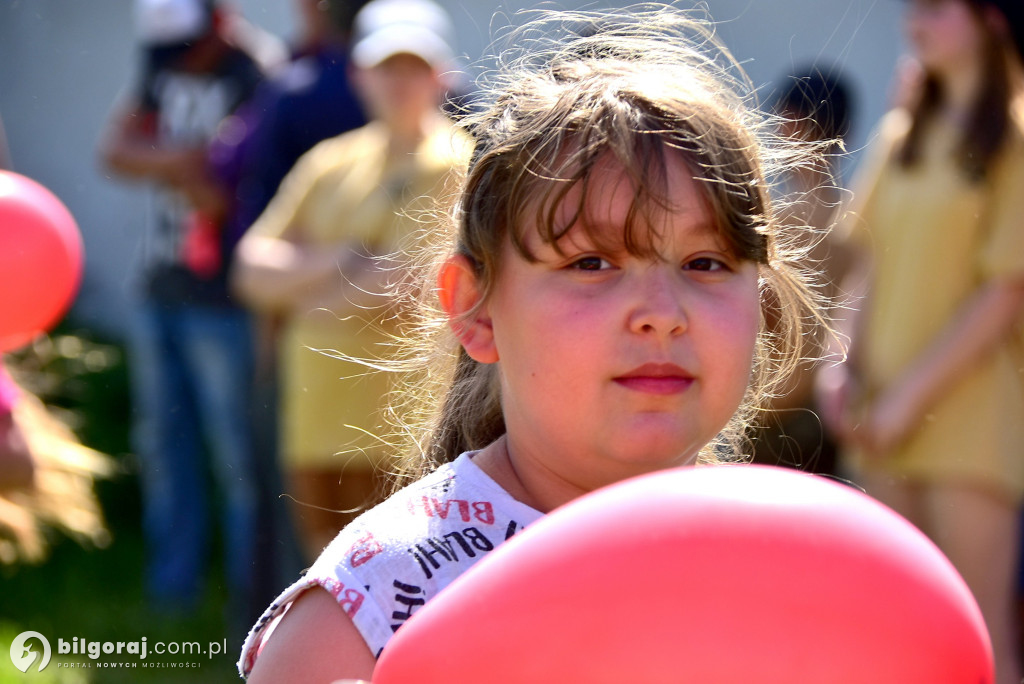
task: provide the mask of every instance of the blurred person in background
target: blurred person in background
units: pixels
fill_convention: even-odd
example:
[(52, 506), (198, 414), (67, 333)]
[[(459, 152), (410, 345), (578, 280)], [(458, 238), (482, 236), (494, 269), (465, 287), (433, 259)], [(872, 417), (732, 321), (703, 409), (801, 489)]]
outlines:
[(354, 14), (367, 0), (293, 0), (298, 20), (299, 32), (291, 51), (290, 62), (262, 84), (251, 98), (222, 122), (212, 143), (209, 155), (215, 178), (222, 185), (226, 230), (237, 238), (255, 222), (275, 194), (281, 181), (300, 156), (319, 142), (365, 124), (366, 118), (350, 80), (349, 37)]
[(311, 561), (351, 518), (383, 497), (388, 465), (382, 410), (389, 387), (387, 374), (344, 359), (374, 359), (386, 353), (388, 338), (396, 331), (396, 314), (384, 293), (389, 282), (399, 277), (386, 258), (407, 245), (421, 227), (415, 216), (469, 158), (469, 141), (457, 136), (440, 107), (453, 57), (450, 19), (441, 7), (428, 0), (374, 0), (356, 15), (353, 57), (356, 87), (372, 120), (366, 126), (318, 144), (297, 163), (262, 216), (241, 241), (232, 282), (253, 308), (286, 321), (279, 347), (282, 390), (282, 459), (306, 554)]
[(859, 314), (850, 324), (849, 360), (826, 371), (824, 414), (842, 438), (842, 460), (869, 493), (899, 511), (932, 537), (959, 570), (976, 597), (992, 637), (999, 684), (1020, 684), (1014, 611), (1021, 500), (1024, 495), (1024, 346), (1019, 327), (1024, 309), (1024, 225), (1021, 190), (1024, 186), (1024, 128), (1020, 55), (1013, 42), (1022, 31), (1021, 0), (907, 0), (905, 28), (918, 68), (912, 91), (899, 96), (904, 105), (885, 115), (854, 187), (855, 196), (846, 228), (860, 259), (850, 274), (853, 287), (863, 291)]
[(148, 182), (153, 193), (145, 225), (141, 227), (134, 287), (137, 299), (128, 358), (133, 385), (135, 447), (140, 457), (144, 531), (147, 542), (146, 587), (154, 606), (164, 615), (188, 616), (203, 597), (211, 523), (212, 495), (206, 472), (211, 470), (223, 502), (220, 513), (231, 638), (238, 638), (250, 618), (252, 573), (257, 522), (258, 485), (247, 408), (252, 371), (252, 340), (248, 314), (229, 295), (226, 274), (232, 254), (230, 235), (219, 229), (222, 221), (206, 163), (207, 148), (222, 120), (251, 95), (264, 76), (257, 53), (274, 54), (274, 46), (254, 51), (254, 33), (234, 32), (236, 18), (211, 0), (135, 0), (135, 21), (143, 59), (140, 79), (116, 105), (100, 143), (100, 155), (107, 169), (120, 178)]
[[(843, 300), (839, 285), (848, 266), (848, 253), (830, 233), (843, 200), (840, 163), (845, 153), (844, 141), (849, 136), (854, 102), (851, 87), (838, 72), (838, 67), (823, 72), (818, 66), (810, 65), (788, 74), (781, 82), (781, 92), (774, 100), (772, 110), (779, 116), (780, 134), (795, 140), (824, 145), (818, 166), (797, 168), (785, 177), (779, 191), (790, 204), (785, 221), (815, 228), (815, 243), (806, 245), (807, 258), (823, 275), (824, 295), (836, 306)], [(796, 371), (782, 394), (774, 398), (752, 433), (755, 462), (782, 465), (823, 474), (834, 473), (836, 450), (833, 438), (818, 416), (814, 393), (817, 360), (808, 360)], [(770, 321), (778, 319), (769, 306), (766, 315)], [(820, 340), (820, 354), (824, 354), (828, 340)]]
[[(366, 0), (293, 0), (298, 27), (288, 64), (259, 86), (254, 94), (219, 125), (207, 158), (219, 195), (214, 197), (224, 218), (219, 229), (236, 242), (259, 217), (298, 158), (319, 142), (367, 123), (361, 105), (350, 82), (349, 39), (354, 13)], [(284, 489), (278, 461), (277, 417), (278, 413), (276, 354), (281, 321), (276, 315), (254, 315), (255, 361), (251, 402), (255, 454), (261, 477), (258, 570), (254, 579), (257, 605), (271, 601), (281, 583), (304, 568), (288, 503), (281, 496)]]

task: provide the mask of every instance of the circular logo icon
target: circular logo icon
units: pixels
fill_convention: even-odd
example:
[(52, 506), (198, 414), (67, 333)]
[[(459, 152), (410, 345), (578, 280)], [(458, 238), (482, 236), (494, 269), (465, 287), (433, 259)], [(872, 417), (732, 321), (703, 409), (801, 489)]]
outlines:
[(32, 639), (37, 639), (42, 643), (43, 649), (42, 658), (37, 667), (37, 671), (41, 671), (48, 665), (51, 658), (51, 648), (47, 638), (37, 631), (26, 631), (18, 635), (11, 644), (10, 651), (11, 661), (17, 669), (24, 673), (32, 666), (39, 654), (25, 643)]

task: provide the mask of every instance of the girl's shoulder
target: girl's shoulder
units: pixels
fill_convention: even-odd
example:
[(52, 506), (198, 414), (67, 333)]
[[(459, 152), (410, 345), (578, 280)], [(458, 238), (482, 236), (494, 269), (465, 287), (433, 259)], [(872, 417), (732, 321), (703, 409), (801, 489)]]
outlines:
[(288, 591), (267, 612), (271, 617), (311, 585), (326, 589), (345, 610), (374, 653), (379, 652), (397, 628), (418, 608), (510, 537), (541, 517), (540, 513), (513, 499), (472, 462), (471, 455), (465, 454), (405, 488), (350, 523), (327, 548), (302, 579)]
[(402, 583), (423, 587), (427, 594), (442, 586), (517, 532), (541, 517), (541, 513), (515, 500), (473, 463), (470, 454), (464, 454), (455, 461), (444, 465), (420, 480), (404, 488), (348, 525), (324, 551), (307, 575), (312, 578), (330, 578), (359, 577), (359, 586), (383, 582), (390, 586), (390, 579), (401, 579)]
[(460, 455), (454, 462), (443, 464), (426, 476), (398, 491), (385, 501), (359, 517), (350, 525), (349, 534), (371, 533), (382, 541), (396, 541), (401, 544), (440, 528), (456, 528), (460, 525), (480, 525), (489, 528), (504, 520), (521, 520), (523, 525), (540, 517), (540, 513), (514, 499), (474, 463), (471, 453)]
[(374, 653), (378, 653), (394, 632), (414, 611), (508, 538), (541, 517), (540, 513), (513, 499), (472, 462), (471, 454), (465, 454), (394, 494), (384, 502), (365, 513), (341, 531), (302, 578), (284, 591), (270, 606), (247, 638), (239, 666), (243, 673), (251, 670), (270, 625), (306, 590), (317, 585), (328, 591), (351, 619)]

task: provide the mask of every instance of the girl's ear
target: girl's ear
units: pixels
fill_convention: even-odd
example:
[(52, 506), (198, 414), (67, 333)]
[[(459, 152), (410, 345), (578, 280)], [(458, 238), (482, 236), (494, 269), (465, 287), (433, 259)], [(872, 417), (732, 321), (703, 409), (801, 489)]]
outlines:
[(438, 279), (438, 291), (441, 306), (447, 315), (450, 327), (469, 356), (480, 363), (496, 363), (499, 359), (494, 340), (492, 323), (485, 303), (481, 302), (481, 294), (478, 281), (471, 264), (465, 256), (455, 255), (447, 260), (442, 267)]

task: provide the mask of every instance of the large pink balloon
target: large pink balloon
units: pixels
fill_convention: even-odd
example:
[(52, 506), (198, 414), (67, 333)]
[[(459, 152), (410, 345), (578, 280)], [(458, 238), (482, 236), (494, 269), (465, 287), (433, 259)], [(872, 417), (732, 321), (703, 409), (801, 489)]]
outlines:
[(677, 469), (635, 479), (593, 493), (548, 515), (489, 555), (418, 612), (395, 635), (378, 662), (373, 684), (643, 683), (746, 684), (990, 684), (993, 680), (992, 650), (980, 612), (962, 579), (937, 548), (903, 518), (852, 488), (815, 476), (763, 465)]
[(82, 239), (74, 219), (68, 210), (54, 194), (38, 183), (19, 174), (0, 170), (0, 351), (14, 349), (26, 343), (58, 322), (72, 302), (79, 285), (82, 269)]

